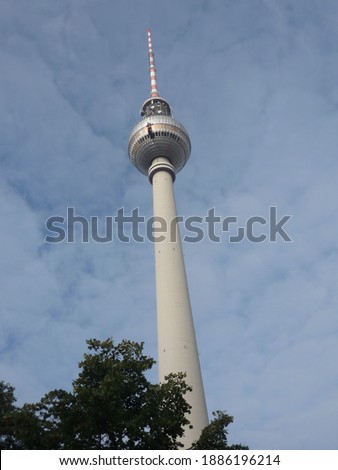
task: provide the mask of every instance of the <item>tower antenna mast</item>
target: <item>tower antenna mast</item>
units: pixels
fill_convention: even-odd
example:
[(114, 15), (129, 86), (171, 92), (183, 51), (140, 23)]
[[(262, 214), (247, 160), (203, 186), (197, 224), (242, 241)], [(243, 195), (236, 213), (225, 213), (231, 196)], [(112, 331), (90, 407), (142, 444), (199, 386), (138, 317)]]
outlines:
[(151, 97), (159, 97), (159, 94), (157, 88), (157, 82), (156, 71), (154, 55), (152, 46), (151, 31), (149, 27), (148, 30), (148, 45), (149, 67), (150, 78), (151, 88)]

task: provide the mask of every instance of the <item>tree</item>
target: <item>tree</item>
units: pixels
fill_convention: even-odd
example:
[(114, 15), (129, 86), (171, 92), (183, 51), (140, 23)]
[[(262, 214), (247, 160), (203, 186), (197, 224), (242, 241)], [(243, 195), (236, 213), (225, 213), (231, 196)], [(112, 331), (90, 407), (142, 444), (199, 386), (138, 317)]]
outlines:
[[(185, 374), (170, 374), (162, 384), (151, 384), (145, 376), (156, 361), (143, 354), (143, 344), (124, 340), (116, 346), (110, 338), (104, 341), (93, 339), (87, 341), (88, 351), (79, 365), (80, 371), (78, 376), (73, 382), (72, 391), (54, 390), (46, 394), (37, 404), (26, 404), (21, 408), (15, 407), (14, 389), (6, 383), (0, 387), (0, 405), (1, 445), (5, 449), (112, 449), (116, 450), (131, 449), (150, 450), (177, 449), (181, 447), (180, 440), (189, 421), (190, 406), (185, 399), (185, 394), (192, 389), (185, 383)], [(225, 449), (227, 444), (227, 426), (233, 418), (221, 412), (217, 412), (213, 421), (204, 430), (199, 441), (193, 445), (192, 449)]]
[(242, 449), (246, 450), (250, 448), (241, 444), (228, 445), (227, 440), (227, 435), (228, 433), (227, 426), (233, 422), (233, 417), (229, 415), (222, 411), (217, 411), (212, 413), (214, 418), (209, 425), (204, 428), (200, 437), (199, 440), (193, 443), (192, 448), (194, 450), (235, 450)]
[(155, 361), (143, 354), (143, 345), (125, 340), (116, 346), (111, 339), (102, 342), (94, 339), (87, 341), (89, 351), (79, 365), (81, 370), (78, 377), (73, 383), (72, 393), (61, 390), (55, 390), (48, 393), (37, 403), (24, 405), (21, 409), (11, 409), (13, 422), (21, 425), (15, 427), (10, 443), (4, 443), (5, 448), (40, 449), (176, 449), (180, 446), (179, 439), (183, 434), (190, 408), (183, 396), (191, 389), (185, 384), (183, 374), (171, 374), (163, 385), (151, 384), (144, 375), (153, 365)]
[(0, 449), (4, 449), (9, 448), (13, 445), (13, 433), (14, 429), (12, 417), (14, 412), (16, 408), (14, 404), (16, 400), (14, 396), (14, 388), (10, 385), (4, 381), (0, 381)]

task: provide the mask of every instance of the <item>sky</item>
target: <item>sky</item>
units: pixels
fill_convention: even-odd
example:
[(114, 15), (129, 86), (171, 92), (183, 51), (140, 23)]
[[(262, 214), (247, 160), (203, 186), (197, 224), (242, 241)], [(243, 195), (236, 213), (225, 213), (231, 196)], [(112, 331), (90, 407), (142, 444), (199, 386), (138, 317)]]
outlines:
[[(206, 236), (199, 243), (183, 243), (189, 286), (209, 415), (215, 410), (225, 410), (235, 418), (229, 429), (229, 443), (243, 442), (252, 449), (338, 449), (338, 220), (337, 176), (338, 172), (338, 3), (333, 0), (171, 0), (0, 0), (0, 254), (0, 379), (14, 386), (18, 404), (37, 401), (55, 387), (70, 390), (89, 338), (144, 341), (146, 354), (157, 357), (154, 246), (150, 241), (124, 243), (115, 238), (108, 243), (82, 242), (79, 230), (73, 243), (46, 243), (46, 221), (53, 216), (66, 217), (68, 206), (84, 217), (98, 217), (103, 231), (105, 217), (114, 216), (121, 207), (128, 216), (135, 207), (147, 218), (152, 214), (151, 184), (128, 160), (129, 133), (140, 118), (139, 109), (150, 93), (147, 48), (147, 27), (152, 29), (159, 93), (169, 101), (175, 116), (188, 130), (192, 144), (192, 156), (174, 182), (179, 215), (205, 217), (212, 207), (217, 216), (239, 218), (217, 243)], [(267, 234), (263, 242), (229, 240), (255, 215), (268, 221), (267, 225), (254, 224), (254, 235)], [(271, 237), (270, 207), (277, 207), (277, 219), (292, 216), (283, 227), (292, 241)], [(150, 378), (157, 381), (156, 368)]]

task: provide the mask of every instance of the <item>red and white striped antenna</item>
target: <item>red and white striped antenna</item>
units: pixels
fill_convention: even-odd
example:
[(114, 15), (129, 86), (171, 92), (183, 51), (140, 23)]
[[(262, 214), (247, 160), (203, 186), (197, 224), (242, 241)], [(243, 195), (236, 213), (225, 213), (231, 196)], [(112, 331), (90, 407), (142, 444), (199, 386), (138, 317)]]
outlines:
[(150, 28), (148, 28), (148, 45), (149, 65), (150, 78), (151, 86), (151, 97), (159, 97), (159, 94), (157, 88), (156, 72), (154, 56), (152, 45), (151, 32)]

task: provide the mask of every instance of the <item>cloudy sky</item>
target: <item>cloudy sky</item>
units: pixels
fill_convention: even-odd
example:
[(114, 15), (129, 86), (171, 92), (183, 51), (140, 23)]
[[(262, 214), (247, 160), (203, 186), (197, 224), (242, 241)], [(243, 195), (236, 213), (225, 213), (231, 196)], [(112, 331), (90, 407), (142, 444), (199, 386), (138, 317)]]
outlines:
[[(85, 242), (46, 244), (46, 219), (55, 215), (65, 217), (69, 206), (84, 217), (98, 216), (101, 223), (123, 206), (127, 215), (137, 206), (146, 218), (152, 214), (151, 185), (129, 162), (127, 147), (130, 130), (138, 122), (140, 106), (149, 95), (146, 29), (152, 27), (159, 91), (170, 102), (176, 118), (189, 130), (193, 151), (189, 162), (176, 179), (175, 186), (179, 215), (204, 217), (211, 207), (219, 217), (236, 216), (239, 221), (232, 234), (253, 215), (269, 219), (269, 207), (277, 206), (277, 217), (293, 215), (284, 227), (293, 242), (286, 242), (278, 235), (276, 241), (230, 243), (229, 233), (221, 234), (221, 242), (184, 243), (184, 252), (209, 412), (221, 408), (236, 417), (230, 428), (230, 442), (241, 442), (257, 449), (338, 449), (338, 296), (337, 185), (338, 163), (338, 3), (333, 0), (170, 0), (0, 0), (0, 207), (1, 221), (0, 244), (0, 378), (14, 385), (19, 404), (36, 401), (53, 388), (70, 388), (85, 348), (86, 337), (144, 340), (147, 354), (157, 356), (153, 243)], [(269, 234), (269, 224), (254, 227), (255, 234)]]

